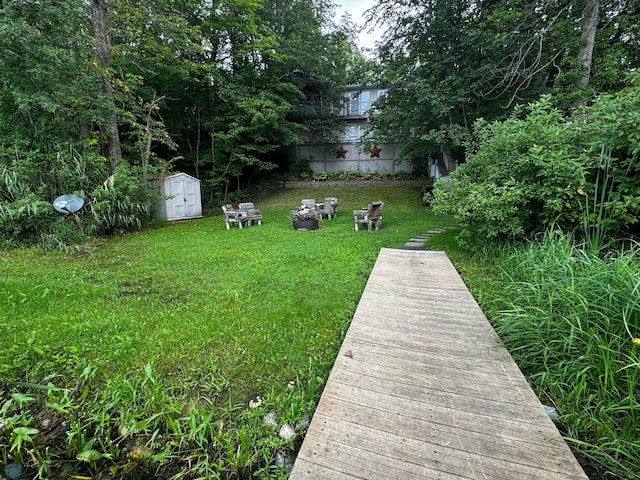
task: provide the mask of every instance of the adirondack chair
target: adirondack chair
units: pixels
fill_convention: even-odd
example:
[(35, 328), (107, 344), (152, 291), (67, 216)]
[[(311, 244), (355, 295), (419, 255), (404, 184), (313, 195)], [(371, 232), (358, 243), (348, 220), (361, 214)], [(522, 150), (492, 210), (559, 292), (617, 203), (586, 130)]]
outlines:
[(369, 202), (367, 209), (357, 210), (353, 211), (354, 218), (353, 220), (355, 231), (358, 231), (358, 224), (366, 224), (368, 228), (368, 231), (377, 230), (382, 226), (382, 208), (384, 205), (384, 201), (376, 201), (374, 202)]
[(235, 223), (241, 228), (244, 226), (248, 226), (248, 220), (245, 213), (239, 210), (234, 208), (230, 203), (221, 207), (225, 215), (226, 228), (230, 229), (231, 225)]
[(324, 215), (326, 215), (328, 219), (334, 218), (335, 218), (337, 214), (338, 202), (337, 198), (333, 197), (328, 197), (324, 199), (324, 203), (318, 204), (317, 205), (320, 218)]
[(302, 207), (303, 208), (305, 208), (309, 210), (317, 210), (317, 204), (315, 203), (315, 199), (304, 199), (301, 201)]
[(247, 221), (248, 225), (252, 225), (256, 221), (260, 226), (263, 217), (261, 209), (256, 209), (253, 202), (244, 202), (239, 204), (239, 210), (245, 214)]

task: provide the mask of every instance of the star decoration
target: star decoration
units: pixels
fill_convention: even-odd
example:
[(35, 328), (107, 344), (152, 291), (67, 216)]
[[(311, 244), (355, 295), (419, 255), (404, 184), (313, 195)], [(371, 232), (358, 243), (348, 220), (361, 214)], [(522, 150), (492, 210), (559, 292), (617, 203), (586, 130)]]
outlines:
[(346, 159), (346, 154), (349, 152), (341, 145), (340, 149), (336, 152), (336, 158), (341, 158)]
[(380, 158), (380, 151), (381, 153), (382, 149), (378, 148), (376, 144), (370, 151), (370, 158), (376, 158), (374, 157)]

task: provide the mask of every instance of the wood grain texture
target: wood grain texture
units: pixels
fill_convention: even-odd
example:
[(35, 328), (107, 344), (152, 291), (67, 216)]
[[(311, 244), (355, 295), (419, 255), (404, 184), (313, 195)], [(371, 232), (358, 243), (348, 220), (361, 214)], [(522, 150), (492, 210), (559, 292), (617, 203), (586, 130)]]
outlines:
[(588, 479), (514, 362), (445, 254), (440, 252), (382, 249), (367, 284), (289, 478), (294, 480), (323, 479), (441, 479), (495, 479), (584, 480)]

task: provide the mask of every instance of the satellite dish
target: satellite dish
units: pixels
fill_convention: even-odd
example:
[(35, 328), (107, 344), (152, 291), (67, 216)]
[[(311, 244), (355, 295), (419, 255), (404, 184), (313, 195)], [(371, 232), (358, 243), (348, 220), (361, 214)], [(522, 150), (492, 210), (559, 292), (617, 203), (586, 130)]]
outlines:
[(76, 195), (72, 194), (66, 194), (58, 197), (53, 201), (53, 206), (58, 212), (66, 214), (70, 213), (74, 213), (81, 209), (84, 204), (84, 200)]

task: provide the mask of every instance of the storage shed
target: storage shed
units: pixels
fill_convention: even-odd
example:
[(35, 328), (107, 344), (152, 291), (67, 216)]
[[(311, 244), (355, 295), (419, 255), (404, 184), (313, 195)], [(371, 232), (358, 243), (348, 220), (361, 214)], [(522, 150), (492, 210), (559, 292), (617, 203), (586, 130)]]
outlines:
[(163, 197), (160, 201), (158, 209), (158, 214), (159, 218), (167, 221), (200, 218), (202, 217), (202, 206), (201, 197), (200, 180), (184, 173), (177, 173), (177, 174), (166, 177), (161, 186), (161, 193)]

